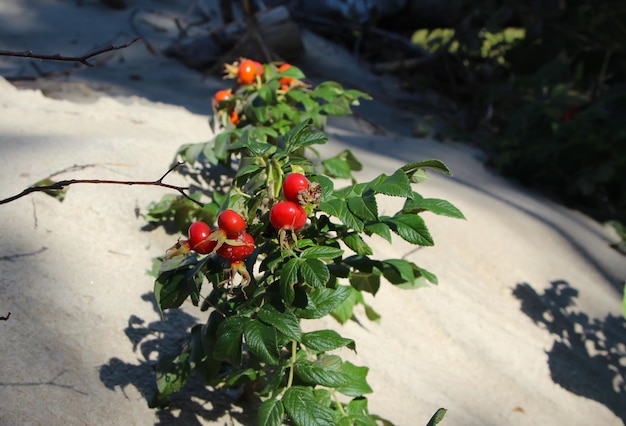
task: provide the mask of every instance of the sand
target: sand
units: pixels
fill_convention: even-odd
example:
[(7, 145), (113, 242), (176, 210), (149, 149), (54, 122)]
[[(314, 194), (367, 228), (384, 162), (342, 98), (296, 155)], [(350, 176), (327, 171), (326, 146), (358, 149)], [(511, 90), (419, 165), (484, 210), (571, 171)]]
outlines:
[[(358, 353), (341, 352), (348, 360), (370, 367), (370, 410), (400, 425), (424, 424), (439, 406), (448, 409), (444, 425), (618, 425), (626, 422), (625, 386), (626, 326), (621, 316), (621, 284), (626, 278), (626, 261), (608, 245), (617, 238), (610, 229), (494, 174), (484, 166), (482, 153), (464, 145), (410, 137), (413, 116), (392, 102), (375, 101), (358, 110), (360, 118), (333, 119), (327, 130), (331, 141), (321, 150), (324, 156), (349, 147), (365, 165), (360, 180), (391, 172), (408, 161), (439, 157), (454, 171), (454, 177), (436, 176), (415, 188), (425, 196), (448, 199), (464, 212), (467, 221), (425, 215), (436, 245), (416, 252), (407, 244), (373, 241), (375, 250), (387, 257), (405, 257), (438, 275), (440, 285), (408, 292), (385, 284), (369, 302), (383, 316), (380, 323), (367, 322), (362, 312), (356, 312), (361, 321), (340, 326), (330, 319), (302, 325), (306, 328), (331, 327), (356, 340)], [(165, 188), (98, 185), (71, 186), (63, 204), (39, 192), (0, 207), (0, 316), (12, 312), (9, 320), (0, 322), (0, 424), (146, 425), (159, 424), (252, 424), (256, 415), (237, 403), (231, 409), (229, 396), (194, 383), (173, 401), (173, 410), (149, 410), (147, 402), (155, 387), (152, 366), (156, 344), (175, 346), (189, 326), (207, 317), (188, 303), (161, 323), (152, 303), (151, 259), (160, 254), (178, 238), (159, 229), (148, 231), (136, 213), (168, 192)], [(165, 57), (151, 55), (143, 45), (135, 45), (97, 68), (20, 90), (0, 78), (0, 199), (14, 195), (38, 180), (72, 166), (80, 166), (56, 178), (155, 180), (167, 170), (179, 144), (208, 140), (212, 134), (208, 122), (210, 95), (225, 84), (220, 78), (202, 76)], [(113, 37), (120, 43), (130, 39), (129, 16), (133, 10), (111, 11), (94, 2), (10, 0), (0, 5), (0, 49), (58, 51), (80, 54)], [(309, 34), (305, 37), (309, 51), (298, 65), (315, 78), (343, 80), (347, 71), (356, 87), (391, 98), (401, 96), (392, 79), (369, 76), (350, 54)], [(142, 13), (157, 9), (183, 14), (187, 6), (147, 0), (132, 3)], [(5, 76), (31, 72), (26, 60), (1, 58), (0, 69)], [(162, 32), (143, 27), (155, 45), (165, 45), (173, 29)], [(171, 175), (171, 183), (181, 183), (179, 176)]]

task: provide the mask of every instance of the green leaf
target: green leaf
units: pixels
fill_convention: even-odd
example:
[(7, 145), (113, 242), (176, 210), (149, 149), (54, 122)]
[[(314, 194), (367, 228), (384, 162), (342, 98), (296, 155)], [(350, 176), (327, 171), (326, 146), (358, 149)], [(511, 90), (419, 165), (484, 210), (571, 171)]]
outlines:
[(293, 340), (300, 341), (302, 337), (302, 332), (297, 318), (290, 310), (286, 309), (282, 312), (277, 309), (271, 304), (266, 304), (258, 311), (258, 316), (260, 320), (272, 326), (289, 338)]
[(307, 258), (304, 262), (300, 262), (299, 266), (299, 270), (302, 276), (307, 283), (315, 287), (324, 287), (330, 278), (330, 272), (324, 263), (318, 259), (311, 258)]
[(250, 349), (250, 351), (259, 357), (263, 361), (269, 364), (277, 364), (279, 359), (279, 350), (277, 342), (276, 330), (272, 327), (265, 324), (259, 321), (251, 320), (244, 325), (244, 335), (246, 343)]
[(337, 391), (347, 396), (358, 397), (373, 391), (367, 382), (366, 378), (369, 368), (365, 367), (359, 367), (345, 360), (342, 365), (340, 371), (346, 375), (349, 379), (347, 383), (337, 388)]
[(356, 289), (360, 291), (365, 291), (375, 295), (380, 287), (380, 275), (375, 273), (352, 272), (350, 279), (350, 284)]
[(386, 224), (398, 235), (409, 243), (422, 246), (433, 246), (434, 242), (424, 221), (418, 214), (405, 214), (399, 213), (391, 218), (387, 217), (381, 217), (381, 221)]
[(300, 255), (301, 258), (324, 259), (333, 259), (342, 256), (344, 252), (344, 250), (335, 247), (323, 246), (313, 246), (303, 251)]
[(282, 399), (283, 405), (289, 416), (297, 426), (334, 426), (335, 422), (335, 413), (329, 408), (323, 406), (315, 401), (312, 388), (300, 386), (291, 386), (285, 393)]
[(346, 235), (342, 238), (343, 242), (352, 250), (359, 255), (372, 255), (373, 251), (371, 247), (366, 243), (358, 233), (351, 233)]
[(204, 325), (198, 324), (192, 328), (191, 333), (190, 367), (205, 381), (209, 381), (216, 377), (219, 372), (221, 367), (221, 363), (213, 358), (212, 353), (214, 345), (216, 340), (215, 333), (217, 327), (216, 318), (218, 322), (220, 319), (213, 316), (213, 312), (219, 317), (216, 311), (213, 311), (208, 323)]
[(392, 242), (392, 238), (389, 226), (387, 224), (379, 222), (374, 223), (370, 223), (365, 225), (364, 230), (368, 236), (369, 235), (376, 234), (380, 236), (390, 243)]
[(296, 127), (286, 133), (283, 137), (283, 141), (285, 148), (285, 150), (288, 154), (310, 145), (319, 144), (325, 144), (329, 138), (324, 133), (314, 129), (308, 120), (305, 120)]
[(447, 411), (447, 410), (443, 408), (439, 408), (428, 422), (427, 426), (435, 426), (440, 423), (443, 419)]
[(49, 178), (45, 178), (33, 184), (33, 187), (40, 187), (44, 186), (49, 187), (58, 187), (58, 189), (52, 189), (42, 190), (40, 191), (52, 197), (57, 199), (59, 202), (63, 202), (67, 192), (69, 188), (68, 186), (64, 186), (58, 185), (58, 182), (54, 181)]
[(352, 197), (347, 199), (347, 204), (350, 211), (356, 216), (360, 219), (364, 221), (374, 221), (378, 220), (378, 209), (376, 200), (374, 194), (370, 192), (366, 195), (359, 197)]
[(439, 160), (435, 159), (429, 159), (418, 162), (408, 163), (400, 169), (404, 171), (410, 176), (412, 172), (413, 173), (418, 170), (427, 168), (447, 175), (452, 176), (452, 171), (448, 168), (446, 164)]
[(327, 175), (337, 178), (347, 178), (345, 179), (352, 178), (351, 171), (358, 171), (362, 170), (362, 165), (350, 150), (346, 149), (333, 157), (322, 161)]
[(334, 116), (341, 116), (348, 115), (352, 113), (348, 100), (344, 97), (337, 97), (329, 103), (322, 106), (320, 110), (323, 113)]
[(157, 389), (159, 394), (158, 399), (167, 399), (173, 393), (181, 390), (188, 380), (190, 372), (189, 356), (190, 356), (189, 346), (186, 346), (179, 354), (160, 357), (157, 363), (156, 370)]
[(343, 302), (335, 308), (332, 312), (332, 316), (338, 321), (342, 324), (344, 324), (353, 317), (354, 308), (358, 302), (357, 301), (357, 295), (361, 294), (354, 288), (350, 287), (350, 292), (349, 297), (345, 298)]
[(323, 99), (328, 102), (332, 101), (343, 92), (342, 87), (337, 82), (326, 81), (319, 84), (312, 92), (312, 96)]
[[(197, 305), (200, 288), (203, 281), (202, 275), (198, 273), (196, 268), (191, 268), (190, 263), (195, 262), (195, 258), (187, 257), (180, 263), (176, 263), (179, 259), (170, 259), (174, 265), (170, 265), (167, 261), (162, 264), (157, 278), (154, 285), (154, 293), (157, 304), (162, 311), (166, 309), (176, 308), (180, 307), (187, 297), (192, 296), (193, 303)], [(168, 270), (163, 269), (175, 267), (178, 269)]]
[(242, 357), (242, 338), (244, 326), (251, 319), (244, 317), (240, 317), (228, 317), (220, 324), (217, 330), (217, 339), (215, 344), (214, 353), (215, 359), (229, 362), (234, 365), (238, 366), (241, 365)]
[(339, 286), (335, 289), (329, 288), (313, 288), (307, 295), (307, 306), (304, 308), (296, 309), (295, 314), (300, 317), (308, 319), (316, 319), (321, 318), (331, 312), (347, 298), (353, 290), (351, 286)]
[(403, 208), (403, 212), (408, 213), (419, 213), (423, 211), (429, 211), (435, 214), (454, 218), (465, 219), (465, 217), (461, 211), (449, 202), (441, 199), (427, 198), (422, 198), (419, 194), (415, 193), (413, 199), (408, 199)]
[(413, 193), (410, 182), (405, 172), (401, 168), (389, 177), (383, 174), (370, 183), (372, 190), (378, 193), (391, 196), (396, 196), (409, 198), (412, 197)]
[(270, 426), (281, 426), (283, 423), (285, 413), (282, 401), (280, 401), (274, 398), (272, 398), (263, 402), (259, 407), (257, 417), (257, 422), (259, 425)]
[(327, 352), (346, 346), (355, 351), (355, 344), (354, 340), (342, 337), (336, 332), (332, 330), (321, 330), (302, 334), (302, 343), (309, 349), (318, 352)]
[(331, 198), (320, 203), (320, 210), (325, 212), (340, 219), (347, 227), (352, 228), (358, 231), (362, 231), (364, 226), (363, 221), (353, 214), (347, 207), (346, 200), (336, 193)]
[(413, 283), (415, 277), (413, 263), (402, 259), (388, 259), (383, 261), (383, 274), (390, 283), (395, 284)]
[(349, 378), (343, 373), (329, 369), (319, 363), (306, 360), (300, 360), (295, 365), (295, 371), (297, 376), (303, 381), (312, 385), (319, 385), (334, 388), (342, 386), (348, 383)]

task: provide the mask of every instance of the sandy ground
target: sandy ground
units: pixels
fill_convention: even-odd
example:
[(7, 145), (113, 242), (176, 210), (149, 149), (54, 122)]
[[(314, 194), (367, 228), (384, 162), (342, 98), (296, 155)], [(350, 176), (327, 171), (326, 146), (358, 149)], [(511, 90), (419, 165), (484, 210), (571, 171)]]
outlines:
[[(370, 366), (371, 410), (401, 425), (424, 424), (439, 406), (449, 409), (444, 425), (618, 425), (626, 422), (626, 325), (620, 315), (620, 285), (626, 278), (626, 261), (608, 245), (616, 239), (611, 231), (581, 214), (552, 203), (485, 170), (480, 153), (461, 145), (409, 137), (412, 115), (386, 102), (373, 102), (358, 111), (386, 134), (374, 134), (372, 125), (356, 119), (333, 120), (327, 130), (332, 141), (322, 150), (324, 156), (348, 147), (365, 163), (362, 179), (393, 170), (406, 162), (433, 157), (443, 160), (456, 172), (453, 178), (438, 176), (416, 188), (425, 196), (449, 199), (465, 213), (467, 222), (430, 215), (426, 218), (437, 246), (415, 252), (404, 243), (375, 243), (376, 250), (388, 257), (406, 257), (438, 275), (440, 286), (408, 292), (385, 285), (371, 303), (382, 316), (381, 324), (352, 322), (342, 327), (327, 319), (304, 327), (332, 326), (357, 342), (358, 354), (341, 353), (356, 363)], [(166, 193), (164, 188), (88, 185), (72, 187), (63, 203), (37, 193), (0, 207), (0, 315), (12, 312), (8, 321), (0, 322), (0, 424), (144, 425), (161, 424), (252, 424), (256, 415), (243, 407), (230, 408), (228, 396), (193, 383), (190, 390), (175, 398), (172, 410), (153, 411), (146, 402), (154, 388), (152, 366), (157, 345), (175, 345), (190, 325), (203, 318), (191, 305), (170, 314), (162, 324), (150, 298), (152, 279), (144, 272), (151, 267), (151, 258), (162, 253), (176, 238), (159, 230), (147, 232), (135, 212)], [(82, 178), (154, 180), (165, 173), (179, 144), (206, 140), (212, 136), (207, 121), (209, 95), (225, 83), (216, 78), (204, 78), (167, 58), (150, 55), (143, 45), (136, 45), (96, 69), (38, 85), (39, 90), (19, 90), (0, 78), (0, 199), (11, 196), (40, 179), (74, 165), (86, 167), (65, 172), (57, 178)], [(105, 41), (126, 42), (132, 35), (128, 19), (133, 9), (114, 13), (89, 0), (80, 8), (72, 1), (8, 0), (0, 4), (0, 48), (81, 54)], [(344, 51), (307, 35), (307, 54), (299, 64), (308, 75), (341, 79), (347, 74), (362, 89), (400, 100), (392, 80), (369, 75)], [(183, 14), (188, 5), (162, 1), (138, 0), (132, 4), (148, 20), (151, 9)], [(0, 68), (4, 76), (33, 73), (26, 60), (2, 58)], [(164, 31), (143, 27), (154, 44), (163, 47), (174, 32), (161, 18)]]

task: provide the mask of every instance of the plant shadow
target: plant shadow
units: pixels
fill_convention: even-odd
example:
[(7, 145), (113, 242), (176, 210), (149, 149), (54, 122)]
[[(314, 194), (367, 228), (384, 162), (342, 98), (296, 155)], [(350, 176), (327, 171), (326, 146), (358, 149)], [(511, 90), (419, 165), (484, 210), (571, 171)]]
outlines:
[[(137, 363), (127, 362), (115, 357), (99, 368), (100, 380), (109, 389), (113, 391), (119, 388), (128, 399), (125, 390), (131, 384), (150, 405), (157, 392), (155, 372), (158, 355), (174, 353), (186, 342), (189, 328), (197, 323), (197, 319), (179, 309), (172, 309), (163, 313), (163, 319), (146, 324), (145, 320), (131, 314), (127, 326), (124, 331), (133, 346), (133, 351), (138, 353)], [(158, 425), (199, 425), (206, 421), (217, 422), (227, 416), (242, 424), (254, 424), (256, 417), (254, 410), (246, 410), (245, 401), (238, 400), (226, 392), (207, 387), (199, 378), (192, 374), (183, 389), (171, 396), (169, 408), (157, 409)], [(152, 293), (147, 293), (142, 296), (143, 300), (152, 304), (154, 311), (159, 312)]]
[(626, 424), (626, 382), (626, 321), (620, 316), (607, 315), (604, 319), (592, 319), (586, 314), (574, 310), (579, 292), (565, 281), (559, 280), (550, 283), (551, 287), (540, 294), (527, 283), (517, 284), (512, 294), (521, 301), (521, 310), (532, 319), (535, 324), (546, 328), (556, 338), (552, 347), (547, 353), (549, 369), (554, 382), (574, 394), (597, 401), (608, 408)]

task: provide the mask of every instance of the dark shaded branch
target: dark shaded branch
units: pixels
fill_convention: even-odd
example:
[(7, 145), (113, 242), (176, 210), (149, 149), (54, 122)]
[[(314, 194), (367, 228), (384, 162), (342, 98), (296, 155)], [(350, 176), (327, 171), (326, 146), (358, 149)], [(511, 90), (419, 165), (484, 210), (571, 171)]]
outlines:
[(10, 318), (11, 312), (7, 312), (9, 313), (5, 316), (0, 316), (0, 320), (2, 321), (6, 321)]
[(169, 184), (163, 183), (163, 179), (171, 172), (184, 163), (180, 162), (173, 166), (162, 176), (158, 180), (152, 181), (130, 181), (112, 180), (90, 179), (76, 179), (62, 180), (49, 185), (35, 186), (27, 188), (20, 193), (10, 197), (0, 200), (0, 205), (14, 201), (27, 195), (36, 192), (47, 192), (51, 191), (62, 190), (66, 187), (75, 184), (102, 184), (123, 185), (134, 186), (132, 185), (155, 186), (171, 189), (176, 191), (189, 200), (203, 207), (204, 204), (194, 199), (187, 194), (189, 187), (181, 187)]
[(77, 62), (81, 63), (89, 67), (93, 67), (94, 65), (88, 59), (106, 52), (114, 51), (126, 48), (138, 41), (142, 37), (138, 36), (127, 43), (116, 46), (112, 44), (108, 46), (88, 53), (79, 57), (63, 56), (59, 54), (50, 55), (36, 54), (29, 50), (20, 52), (0, 50), (0, 56), (6, 56), (26, 58), (48, 60), (54, 61)]

